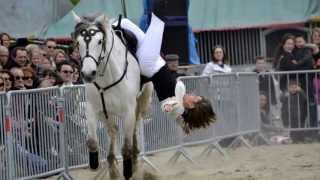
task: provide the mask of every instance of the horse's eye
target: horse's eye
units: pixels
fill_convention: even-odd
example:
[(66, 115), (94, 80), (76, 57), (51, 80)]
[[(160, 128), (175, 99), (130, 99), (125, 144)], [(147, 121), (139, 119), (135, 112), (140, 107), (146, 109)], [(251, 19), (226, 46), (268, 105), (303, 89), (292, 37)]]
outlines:
[(96, 31), (92, 29), (89, 31), (89, 34), (93, 36), (94, 34), (95, 36)]
[(99, 40), (98, 43), (100, 46), (102, 44), (102, 40)]
[(87, 33), (87, 31), (85, 30), (83, 30), (80, 32), (82, 36), (85, 36)]

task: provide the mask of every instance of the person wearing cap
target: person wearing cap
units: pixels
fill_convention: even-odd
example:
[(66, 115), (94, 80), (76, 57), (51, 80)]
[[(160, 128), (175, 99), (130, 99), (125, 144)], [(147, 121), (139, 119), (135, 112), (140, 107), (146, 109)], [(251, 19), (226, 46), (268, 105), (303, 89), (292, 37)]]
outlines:
[(184, 76), (186, 75), (178, 72), (179, 60), (179, 56), (176, 54), (168, 54), (165, 56), (165, 60), (168, 67), (172, 75), (176, 77), (176, 78), (180, 76)]
[(161, 104), (161, 109), (178, 122), (185, 132), (189, 133), (191, 129), (206, 127), (208, 126), (216, 120), (216, 115), (212, 108), (210, 101), (201, 96), (186, 93), (186, 89), (184, 83), (181, 81), (177, 80), (177, 77), (172, 75), (168, 66), (163, 58), (161, 57), (160, 52), (164, 27), (164, 23), (156, 16), (152, 14), (151, 22), (146, 34), (137, 26), (128, 19), (122, 19), (120, 26), (124, 29), (133, 33), (136, 37), (138, 42), (136, 55), (138, 59), (141, 73), (152, 81), (159, 100)]

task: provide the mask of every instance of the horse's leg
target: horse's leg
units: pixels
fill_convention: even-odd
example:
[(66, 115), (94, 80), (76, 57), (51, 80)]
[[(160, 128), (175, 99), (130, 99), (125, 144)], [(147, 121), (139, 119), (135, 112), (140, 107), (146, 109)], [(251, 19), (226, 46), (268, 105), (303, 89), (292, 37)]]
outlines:
[(89, 167), (92, 169), (97, 169), (99, 166), (98, 146), (98, 140), (96, 131), (97, 125), (97, 118), (95, 114), (91, 105), (89, 103), (86, 108), (86, 115), (88, 126), (88, 132), (87, 145), (89, 152)]
[(152, 98), (153, 86), (154, 85), (150, 82), (143, 85), (141, 92), (137, 99), (137, 105), (135, 113), (136, 120), (135, 123), (133, 135), (133, 146), (132, 163), (133, 173), (137, 171), (138, 165), (138, 158), (140, 151), (139, 152), (138, 136), (137, 132), (138, 133), (137, 129), (141, 128), (140, 127), (140, 123), (142, 119), (143, 118), (147, 115)]
[(145, 117), (147, 114), (149, 110), (150, 105), (152, 100), (153, 86), (152, 82), (149, 82), (144, 84), (140, 93), (138, 97), (137, 98), (136, 118), (137, 120)]
[(123, 172), (125, 179), (125, 180), (129, 180), (132, 176), (133, 172), (132, 166), (133, 160), (133, 138), (135, 127), (134, 129), (135, 123), (135, 109), (127, 113), (126, 119), (124, 119), (124, 133), (125, 131), (124, 144), (122, 149), (123, 163)]
[(132, 169), (133, 173), (137, 171), (138, 165), (138, 157), (140, 152), (139, 149), (137, 130), (138, 124), (139, 126), (139, 121), (137, 121), (137, 124), (135, 126), (133, 137), (132, 155)]
[(114, 121), (110, 119), (104, 121), (105, 128), (106, 128), (111, 141), (107, 158), (109, 166), (109, 174), (111, 179), (114, 179), (119, 177), (120, 175), (117, 165), (117, 161), (115, 153), (116, 149), (116, 140), (117, 132), (117, 127)]

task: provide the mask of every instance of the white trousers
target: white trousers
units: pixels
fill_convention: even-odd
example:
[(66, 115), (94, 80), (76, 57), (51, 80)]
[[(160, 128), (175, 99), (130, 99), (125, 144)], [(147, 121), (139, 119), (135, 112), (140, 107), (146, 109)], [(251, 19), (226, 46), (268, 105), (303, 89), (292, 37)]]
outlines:
[(138, 42), (136, 55), (139, 61), (140, 71), (141, 69), (141, 74), (145, 76), (150, 78), (162, 68), (166, 63), (160, 55), (163, 34), (164, 28), (164, 22), (162, 21), (156, 16), (152, 14), (151, 22), (148, 29), (145, 34), (141, 29), (128, 19), (122, 19), (121, 23), (121, 27), (132, 32), (136, 37)]

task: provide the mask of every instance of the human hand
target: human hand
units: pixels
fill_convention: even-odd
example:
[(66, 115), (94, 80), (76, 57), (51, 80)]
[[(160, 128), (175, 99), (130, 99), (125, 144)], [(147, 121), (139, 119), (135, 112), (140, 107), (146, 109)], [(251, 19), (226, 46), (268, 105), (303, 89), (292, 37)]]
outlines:
[(290, 61), (294, 64), (298, 64), (299, 63), (295, 60)]
[(168, 104), (164, 106), (164, 111), (167, 112), (171, 112), (173, 110), (173, 106), (169, 104)]
[(191, 134), (191, 130), (189, 126), (185, 125), (184, 124), (183, 130), (186, 135), (187, 135)]
[(313, 54), (317, 54), (319, 52), (319, 48), (318, 45), (312, 43), (308, 43), (303, 46), (311, 49)]

